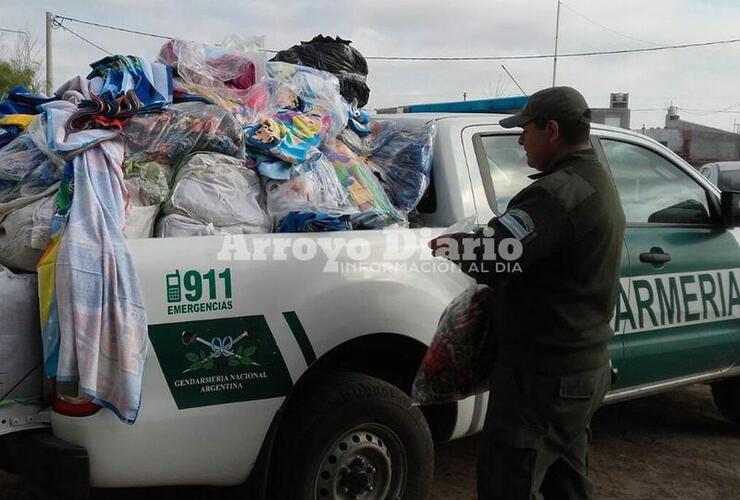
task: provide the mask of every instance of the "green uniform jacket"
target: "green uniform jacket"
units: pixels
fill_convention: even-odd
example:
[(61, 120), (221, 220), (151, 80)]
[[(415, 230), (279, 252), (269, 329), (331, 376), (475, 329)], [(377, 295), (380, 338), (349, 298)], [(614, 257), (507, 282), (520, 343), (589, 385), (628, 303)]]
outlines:
[[(498, 341), (497, 359), (510, 366), (543, 373), (566, 374), (596, 369), (609, 361), (608, 342), (613, 333), (610, 324), (616, 302), (625, 220), (618, 194), (611, 178), (592, 150), (588, 149), (571, 154), (555, 164), (547, 172), (533, 175), (535, 181), (512, 199), (503, 215), (490, 221), (496, 250), (503, 238), (515, 238), (522, 243), (522, 255), (517, 261), (521, 269), (497, 270), (492, 262), (485, 260), (481, 245), (474, 260), (461, 263), (463, 270), (481, 282), (494, 288), (494, 331)], [(486, 240), (481, 229), (473, 238), (479, 245)], [(499, 254), (497, 262), (505, 262)]]

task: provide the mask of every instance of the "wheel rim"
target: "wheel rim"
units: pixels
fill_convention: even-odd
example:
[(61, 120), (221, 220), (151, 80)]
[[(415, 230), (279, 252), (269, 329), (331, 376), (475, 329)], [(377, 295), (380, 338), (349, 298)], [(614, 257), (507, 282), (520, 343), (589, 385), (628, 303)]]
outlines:
[(392, 430), (381, 424), (368, 423), (357, 426), (344, 433), (329, 446), (323, 456), (316, 476), (314, 499), (319, 500), (380, 500), (401, 498), (406, 483), (407, 469), (407, 457), (402, 442)]

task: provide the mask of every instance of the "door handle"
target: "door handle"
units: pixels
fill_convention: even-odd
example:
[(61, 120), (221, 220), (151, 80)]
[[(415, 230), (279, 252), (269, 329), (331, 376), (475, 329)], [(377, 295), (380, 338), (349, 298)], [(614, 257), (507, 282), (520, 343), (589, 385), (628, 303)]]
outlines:
[(644, 263), (650, 263), (656, 265), (661, 265), (669, 262), (671, 258), (670, 254), (666, 253), (659, 247), (652, 247), (649, 252), (639, 254), (640, 261)]

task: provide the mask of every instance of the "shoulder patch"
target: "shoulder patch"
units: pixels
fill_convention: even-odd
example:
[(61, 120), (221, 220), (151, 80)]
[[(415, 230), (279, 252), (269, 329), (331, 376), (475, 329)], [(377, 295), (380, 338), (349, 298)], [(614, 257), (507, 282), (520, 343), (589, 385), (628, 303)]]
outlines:
[(497, 220), (510, 231), (514, 237), (521, 241), (522, 240), (534, 232), (535, 228), (534, 222), (529, 214), (528, 214), (523, 210), (516, 208), (514, 208), (509, 210), (500, 217)]

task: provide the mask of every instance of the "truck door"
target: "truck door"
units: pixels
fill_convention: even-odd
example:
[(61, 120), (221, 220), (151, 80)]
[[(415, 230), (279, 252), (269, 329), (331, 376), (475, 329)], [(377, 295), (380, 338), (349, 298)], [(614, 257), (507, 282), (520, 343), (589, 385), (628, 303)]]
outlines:
[(626, 239), (631, 279), (627, 291), (623, 288), (615, 316), (615, 328), (623, 333), (625, 359), (620, 373), (621, 385), (633, 386), (698, 375), (727, 367), (737, 360), (740, 341), (740, 294), (738, 287), (740, 251), (735, 237), (721, 226), (717, 193), (689, 167), (681, 165), (679, 160), (649, 141), (613, 132), (603, 132), (599, 142), (616, 183), (627, 220)]
[[(506, 131), (498, 127), (489, 126), (487, 127), (467, 127), (463, 134), (470, 173), (475, 195), (475, 201), (480, 223), (486, 223), (491, 217), (503, 214), (510, 200), (522, 189), (533, 181), (528, 176), (537, 172), (527, 165), (524, 150), (518, 143), (519, 134)], [(609, 345), (613, 366), (621, 372), (623, 358), (623, 348), (621, 335), (615, 335)], [(622, 286), (629, 290), (629, 259), (624, 248), (622, 253), (621, 278)], [(624, 385), (620, 376), (614, 388), (618, 388)], [(476, 160), (471, 163), (471, 158)]]

